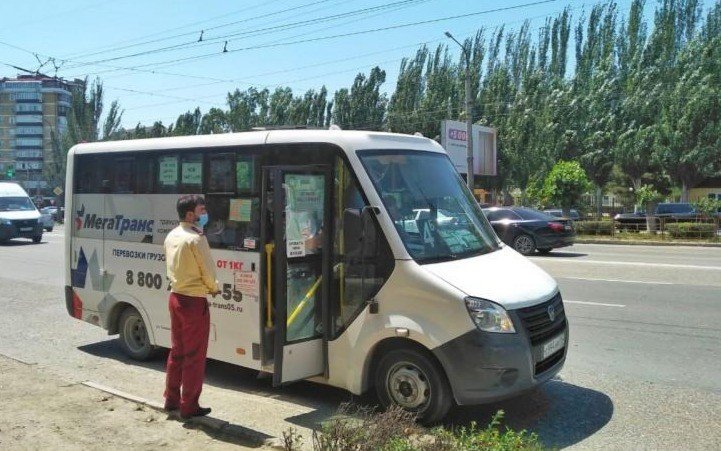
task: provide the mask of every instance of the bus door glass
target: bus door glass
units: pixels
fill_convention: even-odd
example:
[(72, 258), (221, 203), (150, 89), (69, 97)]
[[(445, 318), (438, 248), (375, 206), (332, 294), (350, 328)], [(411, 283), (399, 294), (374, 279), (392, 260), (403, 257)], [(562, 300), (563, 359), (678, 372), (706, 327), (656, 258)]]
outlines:
[(329, 301), (331, 244), (330, 192), (331, 174), (329, 166), (307, 166), (289, 167), (272, 167), (266, 170), (267, 187), (272, 186), (272, 237), (266, 241), (275, 244), (271, 257), (272, 287), (271, 294), (274, 335), (273, 340), (274, 386), (326, 373), (327, 369), (327, 340), (330, 327)]

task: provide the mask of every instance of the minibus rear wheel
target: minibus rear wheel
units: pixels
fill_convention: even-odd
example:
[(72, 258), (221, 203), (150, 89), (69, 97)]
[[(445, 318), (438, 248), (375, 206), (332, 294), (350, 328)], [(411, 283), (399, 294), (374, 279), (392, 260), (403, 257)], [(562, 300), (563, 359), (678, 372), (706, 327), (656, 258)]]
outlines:
[(150, 359), (154, 354), (155, 349), (150, 342), (145, 322), (139, 312), (133, 307), (127, 307), (121, 314), (118, 325), (119, 335), (119, 342), (122, 349), (132, 359), (141, 361)]
[(453, 403), (451, 390), (441, 367), (429, 354), (415, 349), (409, 348), (389, 351), (381, 357), (376, 368), (374, 384), (381, 404), (386, 408), (395, 404), (416, 415), (419, 422), (425, 424), (432, 424), (441, 420), (445, 417)]

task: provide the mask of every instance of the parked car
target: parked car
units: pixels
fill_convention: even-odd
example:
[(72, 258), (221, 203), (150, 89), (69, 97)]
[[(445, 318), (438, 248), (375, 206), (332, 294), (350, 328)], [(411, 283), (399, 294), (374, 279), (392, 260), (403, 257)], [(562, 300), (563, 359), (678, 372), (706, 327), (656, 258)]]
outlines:
[[(697, 220), (699, 216), (694, 207), (689, 203), (660, 203), (655, 208), (652, 216), (656, 218), (662, 218), (667, 222), (692, 221)], [(646, 211), (637, 211), (639, 212), (617, 214), (614, 218), (618, 228), (622, 230), (636, 230), (645, 229), (646, 225)]]
[(41, 214), (50, 214), (53, 220), (57, 222), (59, 212), (59, 208), (55, 206), (48, 206), (44, 207), (39, 209), (39, 210)]
[(523, 207), (494, 207), (483, 210), (500, 239), (523, 255), (530, 255), (537, 251), (542, 254), (548, 254), (552, 249), (573, 245), (576, 234), (571, 220), (552, 216), (540, 211)]
[(617, 226), (620, 230), (630, 231), (629, 230), (637, 231), (646, 228), (646, 212), (641, 210), (638, 211), (629, 213), (619, 213), (614, 216), (614, 220)]
[(40, 214), (39, 223), (42, 224), (43, 229), (48, 232), (52, 232), (55, 222), (54, 218), (53, 218), (52, 214), (40, 210)]
[(672, 221), (686, 221), (698, 219), (699, 215), (690, 203), (661, 203), (656, 206), (655, 213), (657, 217)]
[[(560, 218), (564, 218), (562, 209), (547, 209), (542, 211), (554, 217)], [(578, 221), (582, 219), (580, 213), (575, 209), (570, 209), (570, 215), (568, 219), (570, 219), (574, 221)]]

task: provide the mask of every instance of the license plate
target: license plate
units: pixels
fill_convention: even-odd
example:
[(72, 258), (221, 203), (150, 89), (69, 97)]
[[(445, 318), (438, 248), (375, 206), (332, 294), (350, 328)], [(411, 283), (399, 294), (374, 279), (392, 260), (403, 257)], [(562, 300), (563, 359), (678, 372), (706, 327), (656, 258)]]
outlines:
[(559, 335), (542, 345), (542, 356), (541, 360), (544, 360), (564, 347), (565, 341), (565, 331)]
[(34, 229), (31, 227), (22, 227), (24, 228), (20, 228), (21, 233), (22, 232), (26, 232), (31, 231)]

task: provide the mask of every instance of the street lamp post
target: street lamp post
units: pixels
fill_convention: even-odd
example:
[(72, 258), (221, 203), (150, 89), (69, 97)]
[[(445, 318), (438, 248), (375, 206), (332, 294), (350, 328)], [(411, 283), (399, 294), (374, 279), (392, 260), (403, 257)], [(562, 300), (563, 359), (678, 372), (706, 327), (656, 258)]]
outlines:
[(472, 193), (474, 188), (473, 140), (472, 127), (473, 123), (472, 110), (471, 87), (470, 53), (466, 46), (457, 41), (450, 32), (446, 31), (445, 35), (459, 45), (463, 51), (466, 60), (465, 83), (465, 106), (466, 112), (467, 140), (467, 185)]

